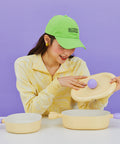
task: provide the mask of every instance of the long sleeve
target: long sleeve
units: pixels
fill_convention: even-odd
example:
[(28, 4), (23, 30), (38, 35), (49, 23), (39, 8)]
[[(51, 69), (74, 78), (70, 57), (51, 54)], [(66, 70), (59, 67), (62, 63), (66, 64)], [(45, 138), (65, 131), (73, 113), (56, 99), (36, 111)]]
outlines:
[(78, 75), (85, 76), (90, 76), (90, 74), (89, 70), (85, 61), (81, 60), (77, 60), (77, 62), (74, 68), (73, 76), (74, 74), (75, 76), (77, 75), (80, 76)]
[[(84, 76), (90, 76), (90, 73), (87, 66), (86, 62), (82, 60), (78, 60), (78, 62), (74, 69), (74, 75), (78, 75), (79, 77), (79, 75)], [(82, 106), (87, 104), (84, 102), (85, 103), (81, 102), (77, 102), (77, 104), (73, 107), (75, 108), (79, 108), (80, 109), (84, 107)], [(72, 102), (74, 105), (75, 102), (72, 98)]]
[(29, 71), (26, 72), (25, 70), (26, 70), (20, 62), (15, 61), (14, 65), (16, 77), (16, 86), (20, 94), (21, 99), (24, 107), (25, 112), (27, 112), (43, 114), (52, 103), (53, 99), (55, 96), (57, 92), (57, 91), (61, 86), (59, 82), (56, 77), (45, 89), (44, 89), (39, 92), (37, 96), (36, 90), (33, 86), (29, 79), (28, 75), (29, 73)]

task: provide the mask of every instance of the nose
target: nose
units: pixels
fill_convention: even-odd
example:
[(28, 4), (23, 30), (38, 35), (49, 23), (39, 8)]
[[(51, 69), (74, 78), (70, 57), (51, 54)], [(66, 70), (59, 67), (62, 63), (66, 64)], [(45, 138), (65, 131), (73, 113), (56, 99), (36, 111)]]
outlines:
[(74, 51), (74, 49), (64, 49), (64, 55), (66, 56), (70, 56)]

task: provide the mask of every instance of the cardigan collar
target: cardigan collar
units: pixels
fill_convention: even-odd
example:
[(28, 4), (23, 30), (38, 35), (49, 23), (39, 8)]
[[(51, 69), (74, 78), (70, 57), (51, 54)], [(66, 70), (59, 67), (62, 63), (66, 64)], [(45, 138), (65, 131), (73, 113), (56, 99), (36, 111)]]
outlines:
[[(42, 58), (41, 54), (36, 55), (35, 53), (34, 55), (35, 57), (33, 63), (32, 69), (35, 70), (40, 71), (45, 73), (49, 73), (49, 72), (46, 67), (42, 59)], [(68, 59), (62, 64), (61, 65), (57, 71), (55, 72), (58, 73), (63, 73), (71, 70), (72, 68), (70, 62), (70, 60)]]

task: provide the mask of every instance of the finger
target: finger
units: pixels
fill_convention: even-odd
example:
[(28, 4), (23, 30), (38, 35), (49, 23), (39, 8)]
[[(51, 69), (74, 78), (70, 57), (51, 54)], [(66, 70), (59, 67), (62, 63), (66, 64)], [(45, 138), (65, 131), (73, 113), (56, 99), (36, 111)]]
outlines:
[(75, 79), (82, 79), (89, 78), (87, 76), (74, 76)]
[(76, 90), (79, 90), (79, 88), (71, 84), (69, 84), (69, 87)]
[(80, 84), (84, 86), (85, 86), (88, 85), (83, 82), (81, 82), (77, 79), (73, 79), (70, 81), (72, 81), (76, 83)]
[(117, 82), (117, 80), (118, 79), (115, 78), (111, 79), (110, 83)]
[(79, 82), (80, 84), (86, 86), (87, 84), (83, 82)]
[(73, 86), (77, 86), (81, 88), (85, 87), (86, 86), (79, 83), (77, 83), (73, 81), (69, 84), (75, 85)]
[(76, 81), (76, 79), (72, 79), (72, 81), (84, 86), (88, 85), (83, 82), (81, 82), (77, 79)]

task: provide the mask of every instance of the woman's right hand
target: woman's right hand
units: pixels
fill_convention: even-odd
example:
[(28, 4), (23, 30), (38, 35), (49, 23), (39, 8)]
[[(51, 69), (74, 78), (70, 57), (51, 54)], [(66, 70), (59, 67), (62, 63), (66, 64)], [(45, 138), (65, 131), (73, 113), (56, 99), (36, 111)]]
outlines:
[(79, 90), (79, 88), (84, 88), (87, 84), (84, 83), (79, 81), (79, 79), (84, 79), (88, 77), (86, 76), (65, 76), (67, 77), (62, 77), (58, 78), (59, 83), (60, 81), (61, 86), (68, 87), (73, 88), (71, 89)]

